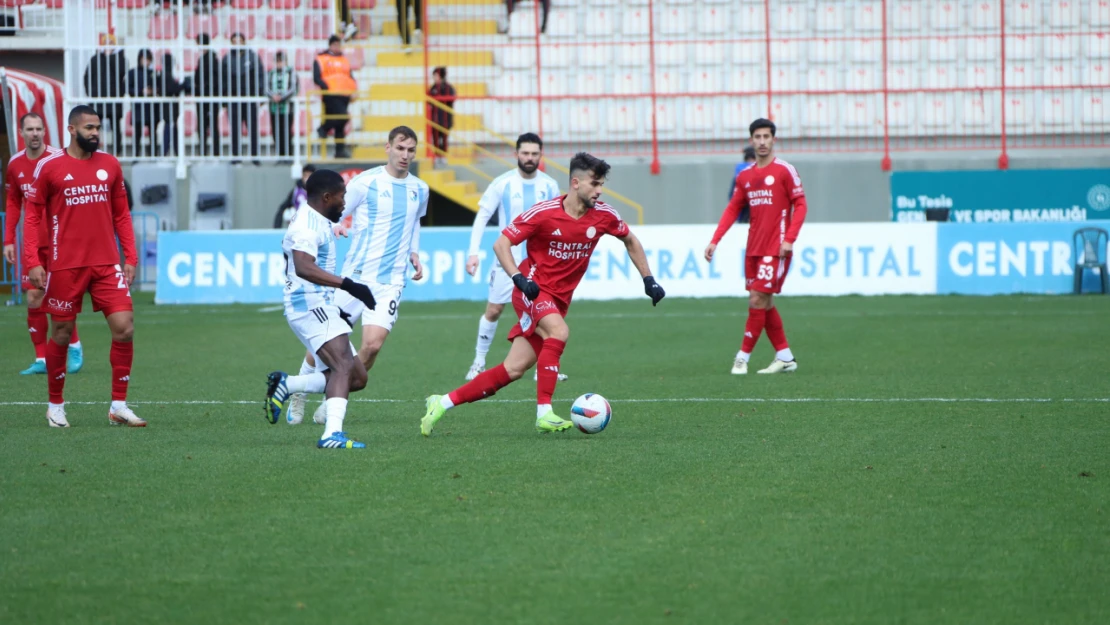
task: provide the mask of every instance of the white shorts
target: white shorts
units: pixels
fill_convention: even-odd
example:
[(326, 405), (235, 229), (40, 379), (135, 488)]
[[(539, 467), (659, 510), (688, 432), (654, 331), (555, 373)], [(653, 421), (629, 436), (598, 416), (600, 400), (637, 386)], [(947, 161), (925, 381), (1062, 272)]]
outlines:
[(367, 309), (363, 303), (348, 293), (339, 289), (335, 291), (335, 303), (342, 313), (353, 324), (360, 315), (363, 326), (371, 325), (381, 327), (391, 331), (398, 318), (398, 312), (403, 286), (373, 282), (369, 283), (361, 282), (369, 287), (375, 299), (376, 306), (373, 310)]
[(499, 263), (495, 263), (490, 273), (488, 303), (505, 305), (511, 302), (514, 285), (511, 278), (504, 270)]
[(319, 350), (328, 342), (337, 337), (350, 335), (351, 327), (342, 319), (340, 309), (333, 305), (325, 305), (302, 313), (294, 313), (287, 315), (287, 321), (296, 336), (302, 343), (314, 356), (316, 363), (316, 372), (324, 372), (328, 367), (318, 355)]

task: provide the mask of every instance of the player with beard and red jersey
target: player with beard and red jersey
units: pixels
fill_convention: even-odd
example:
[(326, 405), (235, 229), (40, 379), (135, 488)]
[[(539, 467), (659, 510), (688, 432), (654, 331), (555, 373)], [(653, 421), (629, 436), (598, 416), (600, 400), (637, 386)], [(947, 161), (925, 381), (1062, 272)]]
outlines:
[[(35, 287), (45, 290), (43, 310), (52, 316), (53, 332), (46, 349), (49, 401), (46, 417), (50, 427), (68, 427), (63, 396), (66, 352), (86, 291), (91, 294), (94, 310), (104, 312), (112, 335), (110, 359), (112, 373), (111, 400), (108, 417), (110, 424), (143, 427), (147, 424), (125, 404), (133, 357), (133, 309), (129, 288), (134, 278), (137, 254), (121, 168), (116, 158), (98, 151), (101, 120), (95, 109), (81, 104), (70, 111), (68, 124), (71, 141), (66, 150), (39, 160), (27, 200), (24, 237), (28, 249), (39, 249), (39, 223), (45, 222), (49, 234), (48, 255), (49, 273), (38, 258), (29, 258), (29, 279)], [(117, 238), (126, 258), (121, 269)]]
[(750, 224), (745, 256), (745, 274), (749, 299), (749, 312), (742, 345), (735, 357), (731, 373), (735, 375), (747, 374), (750, 355), (764, 329), (776, 351), (776, 357), (768, 367), (758, 371), (761, 375), (796, 371), (798, 366), (788, 344), (780, 315), (774, 305), (773, 296), (781, 292), (790, 264), (793, 248), (807, 212), (806, 200), (799, 175), (792, 165), (774, 155), (776, 126), (772, 121), (760, 118), (750, 124), (750, 136), (757, 155), (756, 162), (736, 176), (734, 193), (705, 252), (706, 261), (712, 261), (718, 243), (736, 221), (743, 206), (750, 206)]
[[(3, 240), (3, 256), (8, 263), (14, 264), (16, 260), (16, 235), (25, 196), (31, 187), (35, 168), (40, 158), (62, 151), (44, 143), (45, 130), (43, 117), (34, 112), (23, 115), (19, 120), (20, 134), (24, 141), (25, 149), (11, 157), (5, 176), (7, 189), (6, 212)], [(43, 291), (32, 286), (26, 273), (27, 263), (23, 265), (22, 286), (27, 295), (27, 323), (36, 358), (29, 368), (19, 372), (23, 375), (46, 374), (45, 352), (49, 327), (47, 316), (40, 308), (43, 298)], [(76, 373), (82, 368), (83, 354), (75, 325), (68, 353), (68, 373)], [(48, 248), (43, 247), (38, 250), (27, 250), (28, 254), (37, 253), (40, 261), (46, 266)], [(46, 228), (40, 228), (40, 243), (47, 241)]]
[[(632, 262), (643, 278), (646, 293), (655, 305), (666, 296), (663, 288), (653, 279), (643, 246), (613, 208), (598, 201), (610, 166), (602, 160), (586, 153), (578, 153), (570, 162), (570, 190), (566, 195), (537, 204), (514, 219), (493, 246), (497, 259), (514, 284), (511, 302), (520, 320), (507, 335), (512, 344), (504, 363), (479, 374), (471, 381), (447, 395), (427, 397), (426, 413), (421, 422), (421, 434), (429, 436), (438, 420), (452, 407), (481, 400), (523, 376), (533, 365), (538, 367), (536, 429), (543, 433), (563, 431), (572, 427), (572, 423), (555, 415), (550, 402), (558, 379), (560, 358), (570, 334), (565, 318), (574, 292), (588, 268), (591, 255), (602, 235), (608, 234), (622, 240)], [(518, 267), (512, 252), (512, 247), (526, 241), (527, 258)]]

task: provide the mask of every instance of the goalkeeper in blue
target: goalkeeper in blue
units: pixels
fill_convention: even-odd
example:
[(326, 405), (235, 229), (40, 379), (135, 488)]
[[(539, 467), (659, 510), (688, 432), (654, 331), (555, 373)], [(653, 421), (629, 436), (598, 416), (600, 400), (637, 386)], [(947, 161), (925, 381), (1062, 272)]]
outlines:
[(277, 423), (291, 393), (325, 393), (325, 430), (316, 447), (323, 449), (363, 449), (366, 444), (349, 439), (343, 428), (349, 393), (363, 389), (368, 381), (365, 366), (355, 355), (350, 339), (351, 325), (334, 302), (336, 288), (341, 289), (360, 301), (372, 311), (377, 303), (367, 285), (336, 275), (336, 248), (332, 227), (340, 218), (345, 205), (345, 183), (337, 172), (319, 169), (305, 183), (308, 209), (298, 210), (282, 241), (285, 265), (284, 310), (290, 328), (317, 361), (315, 371), (304, 375), (290, 376), (278, 370), (268, 375), (265, 415), (269, 423)]

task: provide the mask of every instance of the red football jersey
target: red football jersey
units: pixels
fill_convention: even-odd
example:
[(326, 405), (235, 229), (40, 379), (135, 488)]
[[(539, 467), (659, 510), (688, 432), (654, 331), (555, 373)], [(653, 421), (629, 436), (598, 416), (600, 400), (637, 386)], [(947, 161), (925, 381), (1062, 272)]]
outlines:
[(542, 291), (568, 305), (575, 290), (588, 268), (591, 255), (602, 235), (607, 234), (623, 238), (629, 234), (628, 226), (611, 206), (599, 201), (578, 220), (565, 213), (563, 206), (565, 195), (535, 205), (517, 217), (502, 233), (516, 246), (527, 239), (527, 257), (519, 266), (520, 271), (538, 284)]
[[(32, 160), (28, 158), (25, 151), (20, 151), (11, 158), (5, 175), (6, 193), (6, 214), (3, 241), (4, 245), (15, 244), (17, 228), (23, 208), (24, 196), (31, 190), (35, 167), (42, 159), (61, 150), (47, 145), (45, 149), (38, 159)], [(47, 234), (44, 226), (40, 226), (39, 241), (47, 241)]]
[(776, 158), (769, 164), (761, 168), (754, 165), (740, 172), (736, 179), (734, 193), (710, 242), (717, 244), (735, 222), (744, 205), (750, 206), (750, 222), (746, 252), (746, 256), (779, 256), (782, 242), (795, 243), (806, 214), (806, 201), (800, 177), (794, 167), (782, 159)]
[[(62, 151), (39, 161), (31, 191), (26, 195), (25, 246), (29, 249), (38, 249), (38, 222), (45, 222), (49, 240), (40, 243), (49, 246), (50, 270), (54, 271), (73, 268), (120, 264), (120, 259), (116, 241), (117, 235), (127, 264), (138, 265), (131, 219), (127, 204), (122, 172), (117, 159), (98, 150), (87, 160), (76, 159)], [(28, 268), (39, 265), (37, 258), (28, 258)]]

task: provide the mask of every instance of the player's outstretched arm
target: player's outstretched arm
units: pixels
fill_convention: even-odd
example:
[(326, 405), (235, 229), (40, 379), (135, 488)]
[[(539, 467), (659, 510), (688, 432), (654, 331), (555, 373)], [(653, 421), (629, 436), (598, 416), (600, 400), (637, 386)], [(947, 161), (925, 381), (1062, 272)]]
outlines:
[(625, 246), (628, 254), (634, 265), (642, 276), (645, 288), (645, 294), (651, 298), (654, 306), (665, 297), (665, 291), (655, 280), (651, 272), (644, 248), (636, 235), (630, 231), (621, 239)]
[(303, 251), (293, 250), (292, 257), (296, 275), (300, 278), (311, 283), (333, 288), (338, 288), (347, 292), (364, 303), (368, 308), (372, 309), (376, 306), (376, 302), (368, 286), (328, 272), (319, 267), (315, 262), (315, 257)]

